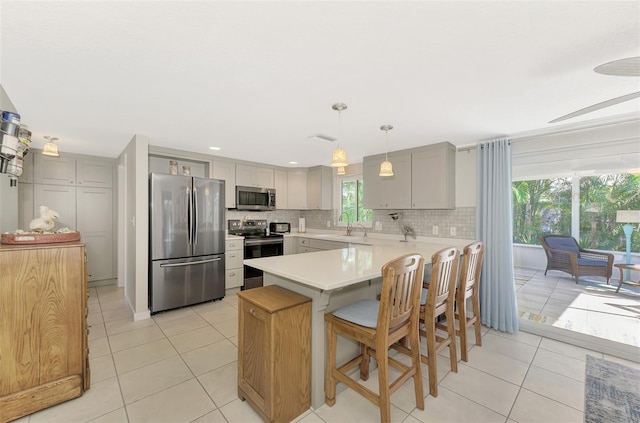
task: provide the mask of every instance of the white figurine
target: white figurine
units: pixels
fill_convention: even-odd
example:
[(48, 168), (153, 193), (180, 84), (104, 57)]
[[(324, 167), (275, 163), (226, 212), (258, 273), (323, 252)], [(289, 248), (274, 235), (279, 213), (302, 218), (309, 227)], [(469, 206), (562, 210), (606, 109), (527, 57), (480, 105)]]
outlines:
[(54, 220), (59, 219), (59, 213), (55, 211), (50, 209), (46, 206), (42, 205), (39, 208), (40, 217), (36, 218), (31, 221), (29, 226), (31, 230), (38, 232), (43, 232), (52, 230), (54, 228), (55, 224)]

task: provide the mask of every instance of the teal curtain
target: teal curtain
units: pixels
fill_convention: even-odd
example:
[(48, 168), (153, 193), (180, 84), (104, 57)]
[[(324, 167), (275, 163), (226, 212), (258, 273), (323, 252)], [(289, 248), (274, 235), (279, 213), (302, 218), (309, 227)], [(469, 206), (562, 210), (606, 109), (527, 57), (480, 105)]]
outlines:
[(512, 166), (510, 141), (505, 138), (492, 141), (479, 143), (477, 150), (477, 204), (476, 211), (477, 237), (486, 245), (479, 292), (482, 324), (498, 330), (512, 333), (517, 332), (519, 327), (513, 267), (511, 170)]

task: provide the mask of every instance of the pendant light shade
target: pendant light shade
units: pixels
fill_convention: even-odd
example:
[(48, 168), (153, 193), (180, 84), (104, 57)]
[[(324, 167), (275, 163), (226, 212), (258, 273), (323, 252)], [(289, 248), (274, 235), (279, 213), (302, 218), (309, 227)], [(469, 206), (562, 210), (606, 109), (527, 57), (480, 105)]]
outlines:
[(386, 160), (385, 161), (381, 163), (380, 168), (379, 176), (383, 176), (385, 177), (394, 175), (393, 171), (392, 164), (390, 161)]
[(337, 175), (344, 175), (346, 174), (346, 170), (345, 167), (342, 166), (337, 168)]
[(347, 158), (346, 156), (346, 152), (343, 148), (339, 147), (338, 147), (333, 151), (332, 156), (331, 166), (334, 167), (339, 167), (337, 168), (348, 166)]
[[(332, 155), (331, 167), (344, 167), (348, 166), (346, 151), (339, 145), (333, 152)], [(347, 105), (343, 103), (336, 103), (332, 105), (332, 109), (338, 111), (338, 124), (339, 128), (338, 142), (340, 142), (342, 136), (341, 125), (341, 112), (347, 109)]]
[(48, 156), (59, 157), (58, 149), (56, 143), (55, 145), (55, 140), (59, 140), (58, 139), (57, 137), (46, 136), (44, 137), (47, 141), (47, 142), (44, 146), (44, 148), (42, 154)]
[(392, 125), (383, 125), (379, 128), (385, 132), (385, 141), (386, 145), (385, 150), (385, 161), (381, 163), (380, 167), (379, 176), (389, 177), (394, 175), (393, 171), (392, 164), (388, 159), (388, 131), (394, 128)]

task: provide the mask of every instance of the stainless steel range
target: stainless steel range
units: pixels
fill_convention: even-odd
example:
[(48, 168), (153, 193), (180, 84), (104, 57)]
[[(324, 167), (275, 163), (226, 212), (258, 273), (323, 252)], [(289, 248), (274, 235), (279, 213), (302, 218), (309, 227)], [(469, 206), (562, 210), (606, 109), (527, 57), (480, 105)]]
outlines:
[[(228, 233), (244, 237), (244, 258), (247, 259), (283, 255), (284, 241), (283, 235), (279, 234), (271, 234), (267, 235), (267, 220), (257, 219), (255, 220), (228, 220)], [(259, 287), (263, 285), (263, 271), (246, 265), (244, 267), (244, 283), (243, 290)]]

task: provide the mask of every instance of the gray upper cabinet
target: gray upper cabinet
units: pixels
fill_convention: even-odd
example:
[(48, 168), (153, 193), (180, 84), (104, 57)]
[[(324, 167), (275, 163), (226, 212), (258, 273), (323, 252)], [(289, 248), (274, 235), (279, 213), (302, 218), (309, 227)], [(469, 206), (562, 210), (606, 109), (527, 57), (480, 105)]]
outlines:
[(114, 183), (115, 165), (113, 160), (100, 160), (81, 158), (73, 158), (66, 155), (58, 157), (52, 157), (37, 153), (35, 153), (34, 160), (33, 179), (34, 183), (54, 185), (81, 186), (112, 188)]
[(332, 168), (325, 166), (317, 166), (309, 168), (307, 176), (307, 209), (332, 209), (332, 185), (333, 181), (332, 176)]
[(114, 163), (105, 161), (86, 159), (76, 159), (76, 167), (77, 185), (80, 185), (89, 187), (112, 188), (115, 170), (114, 172)]
[[(304, 170), (291, 170), (287, 172), (287, 187), (288, 191), (287, 200), (287, 209), (302, 210), (307, 209), (307, 178), (308, 172), (305, 168)], [(277, 195), (279, 195), (277, 190)]]
[(248, 186), (266, 188), (274, 188), (274, 169), (261, 167), (236, 164), (236, 185), (243, 186)]
[(61, 185), (72, 186), (76, 185), (76, 159), (72, 158), (67, 155), (62, 155), (59, 157), (46, 156), (40, 153), (34, 153), (34, 167), (33, 171), (35, 183), (55, 185)]
[(236, 206), (235, 190), (236, 182), (236, 164), (234, 163), (222, 161), (213, 161), (213, 179), (225, 180), (225, 208), (235, 208)]
[(386, 177), (379, 176), (380, 164), (385, 160), (385, 156), (381, 155), (365, 157), (363, 162), (364, 198), (364, 207), (372, 209), (411, 209), (411, 154), (390, 154), (389, 159), (393, 166), (394, 176)]
[(389, 161), (393, 163), (394, 177), (379, 177), (379, 166), (384, 159), (384, 155), (369, 156), (364, 158), (363, 164), (364, 196), (364, 207), (374, 209), (455, 209), (455, 157), (456, 147), (446, 142), (432, 145), (389, 153)]
[(279, 170), (275, 170), (274, 173), (275, 178), (274, 182), (276, 193), (276, 209), (288, 209), (288, 178), (287, 171)]
[(412, 172), (412, 190), (411, 194), (412, 208), (423, 209), (455, 209), (455, 157), (456, 147), (449, 143), (441, 143), (429, 146), (422, 151), (413, 153), (411, 166)]

